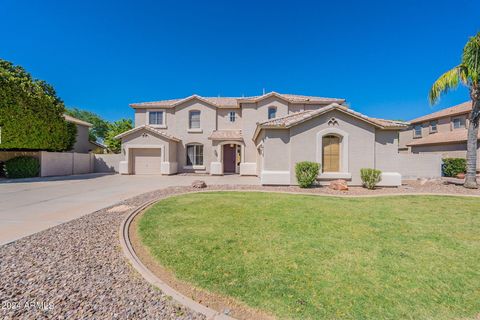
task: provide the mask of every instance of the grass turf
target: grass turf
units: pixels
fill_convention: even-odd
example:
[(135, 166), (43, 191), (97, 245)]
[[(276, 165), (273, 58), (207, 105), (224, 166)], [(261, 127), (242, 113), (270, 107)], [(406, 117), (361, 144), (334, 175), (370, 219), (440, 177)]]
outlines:
[(234, 297), (252, 307), (264, 310), (280, 318), (374, 319), (448, 319), (474, 316), (480, 312), (480, 199), (436, 196), (406, 196), (371, 198), (343, 198), (264, 193), (236, 192), (214, 192), (183, 195), (160, 201), (143, 215), (139, 223), (139, 234), (142, 241), (161, 264), (173, 271), (177, 278), (185, 280), (210, 291)]

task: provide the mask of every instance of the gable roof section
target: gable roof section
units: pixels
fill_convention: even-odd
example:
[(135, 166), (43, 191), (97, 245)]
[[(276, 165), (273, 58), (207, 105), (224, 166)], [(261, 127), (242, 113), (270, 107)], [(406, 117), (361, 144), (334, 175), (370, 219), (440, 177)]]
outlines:
[(144, 130), (159, 136), (176, 142), (180, 142), (181, 140), (175, 137), (155, 129), (150, 126), (146, 125), (141, 125), (143, 126), (136, 127), (132, 129), (122, 133), (114, 137), (116, 139), (120, 139), (122, 138), (138, 131)]
[(133, 108), (173, 108), (188, 101), (196, 99), (217, 108), (239, 108), (241, 103), (255, 103), (271, 97), (276, 97), (290, 103), (315, 104), (320, 104), (337, 103), (341, 104), (345, 102), (345, 99), (332, 98), (287, 94), (282, 94), (274, 92), (269, 93), (261, 96), (241, 97), (202, 97), (195, 94), (185, 98), (179, 99), (162, 100), (150, 102), (135, 103), (129, 104)]
[(444, 117), (448, 117), (462, 114), (469, 113), (472, 108), (472, 104), (471, 100), (466, 102), (462, 103), (449, 108), (444, 109), (424, 116), (411, 120), (410, 123), (413, 124), (419, 123)]
[(90, 127), (94, 126), (92, 124), (82, 120), (78, 119), (66, 114), (64, 114), (64, 119), (68, 122), (73, 123), (84, 126)]
[(399, 130), (407, 127), (409, 123), (403, 122), (369, 117), (346, 107), (335, 103), (333, 103), (325, 107), (318, 109), (299, 112), (282, 117), (272, 119), (258, 124), (253, 139), (255, 139), (262, 129), (268, 128), (277, 129), (287, 129), (326, 113), (335, 110), (342, 112), (364, 121), (378, 128), (386, 130)]

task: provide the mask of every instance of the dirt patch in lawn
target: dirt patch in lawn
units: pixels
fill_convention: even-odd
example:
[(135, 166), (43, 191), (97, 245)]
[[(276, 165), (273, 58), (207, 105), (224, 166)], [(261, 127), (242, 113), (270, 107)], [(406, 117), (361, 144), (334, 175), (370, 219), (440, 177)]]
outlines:
[(148, 249), (142, 243), (138, 233), (138, 223), (145, 210), (135, 217), (129, 229), (129, 235), (131, 243), (138, 257), (147, 268), (160, 279), (179, 292), (193, 300), (217, 311), (238, 319), (249, 319), (268, 320), (275, 319), (275, 317), (259, 310), (254, 309), (232, 298), (207, 291), (180, 280), (176, 278), (173, 272), (164, 267), (153, 258)]

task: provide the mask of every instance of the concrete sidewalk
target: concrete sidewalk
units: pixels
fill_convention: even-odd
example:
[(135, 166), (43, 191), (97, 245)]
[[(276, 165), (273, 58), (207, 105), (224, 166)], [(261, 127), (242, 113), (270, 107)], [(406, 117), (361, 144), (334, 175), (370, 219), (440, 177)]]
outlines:
[(189, 186), (193, 180), (204, 180), (208, 184), (235, 184), (258, 185), (260, 180), (256, 177), (241, 177), (236, 175), (220, 176), (191, 176), (181, 175), (167, 176), (147, 175), (126, 176), (118, 175), (88, 174), (86, 175), (62, 177), (42, 178), (19, 180), (14, 181), (0, 180), (0, 245), (40, 231), (98, 210), (139, 194), (171, 186)]

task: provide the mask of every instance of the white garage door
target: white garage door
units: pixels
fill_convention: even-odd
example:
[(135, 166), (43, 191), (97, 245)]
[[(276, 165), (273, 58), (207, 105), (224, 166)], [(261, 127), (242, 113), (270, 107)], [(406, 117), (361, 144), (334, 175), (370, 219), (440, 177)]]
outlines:
[(133, 149), (134, 174), (161, 174), (161, 149), (150, 149)]

